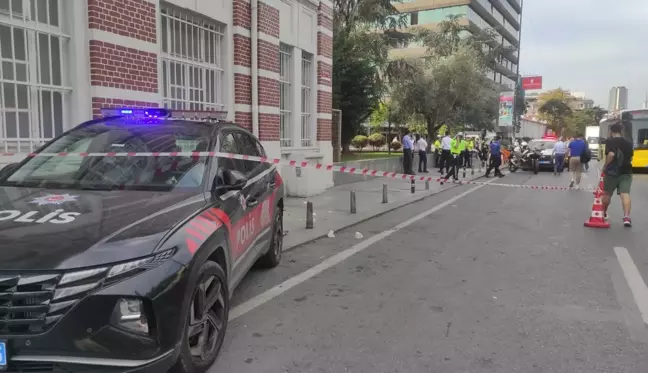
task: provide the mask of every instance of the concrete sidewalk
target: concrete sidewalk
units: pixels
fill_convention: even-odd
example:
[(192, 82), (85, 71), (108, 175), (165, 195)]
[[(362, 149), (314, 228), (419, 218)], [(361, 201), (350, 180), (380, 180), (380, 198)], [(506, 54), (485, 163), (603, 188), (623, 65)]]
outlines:
[[(331, 188), (319, 195), (307, 198), (287, 198), (285, 203), (284, 220), (284, 250), (288, 250), (327, 235), (330, 230), (336, 231), (359, 223), (376, 216), (417, 201), (429, 196), (457, 186), (453, 184), (442, 185), (431, 180), (429, 190), (425, 190), (425, 182), (415, 181), (415, 194), (410, 191), (411, 181), (400, 180), (378, 177), (372, 179), (338, 186)], [(308, 201), (313, 202), (314, 214), (314, 229), (306, 229), (306, 205)], [(460, 171), (460, 180), (474, 180), (482, 176), (485, 171), (475, 167), (473, 176), (470, 169), (466, 169), (466, 179)], [(355, 191), (356, 197), (357, 214), (350, 214), (350, 191)], [(383, 184), (387, 184), (388, 192), (388, 204), (382, 204), (382, 194)], [(431, 176), (435, 178), (440, 176), (437, 169), (432, 168), (429, 174), (418, 174), (418, 176)]]

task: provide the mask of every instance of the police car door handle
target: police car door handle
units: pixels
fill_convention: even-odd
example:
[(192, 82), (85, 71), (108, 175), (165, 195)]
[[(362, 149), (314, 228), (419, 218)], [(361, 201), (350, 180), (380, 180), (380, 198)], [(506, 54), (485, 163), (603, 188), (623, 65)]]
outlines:
[(247, 200), (247, 206), (250, 207), (256, 206), (258, 203), (258, 199), (254, 198), (251, 198)]

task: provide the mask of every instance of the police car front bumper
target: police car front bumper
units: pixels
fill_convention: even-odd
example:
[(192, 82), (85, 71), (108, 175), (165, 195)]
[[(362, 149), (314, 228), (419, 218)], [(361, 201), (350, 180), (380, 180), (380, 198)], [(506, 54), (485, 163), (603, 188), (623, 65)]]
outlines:
[[(185, 298), (187, 281), (185, 267), (173, 260), (167, 260), (159, 266), (104, 288), (80, 300), (54, 325), (44, 333), (36, 335), (0, 335), (0, 341), (6, 342), (6, 371), (1, 373), (33, 372), (64, 373), (72, 372), (103, 373), (155, 373), (166, 372), (177, 360), (183, 325), (180, 306)], [(141, 299), (147, 325), (146, 332), (127, 328), (115, 321), (115, 313), (120, 301), (126, 299)]]

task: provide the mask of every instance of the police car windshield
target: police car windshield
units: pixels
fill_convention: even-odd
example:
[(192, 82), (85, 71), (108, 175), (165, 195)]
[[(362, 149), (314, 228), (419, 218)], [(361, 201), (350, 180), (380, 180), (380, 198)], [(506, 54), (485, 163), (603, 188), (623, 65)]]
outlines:
[[(173, 156), (150, 156), (92, 156), (88, 157), (72, 156), (33, 157), (25, 161), (15, 170), (0, 180), (0, 185), (10, 186), (103, 190), (115, 190), (188, 191), (202, 188), (209, 157)], [(211, 145), (209, 140), (212, 129), (208, 124), (192, 123), (180, 121), (164, 121), (146, 123), (136, 122), (132, 123), (121, 119), (114, 119), (104, 122), (94, 123), (78, 127), (38, 151), (42, 153), (128, 153), (181, 152), (208, 151)]]
[(554, 146), (556, 142), (555, 140), (534, 140), (528, 143), (529, 148), (539, 150), (553, 149)]

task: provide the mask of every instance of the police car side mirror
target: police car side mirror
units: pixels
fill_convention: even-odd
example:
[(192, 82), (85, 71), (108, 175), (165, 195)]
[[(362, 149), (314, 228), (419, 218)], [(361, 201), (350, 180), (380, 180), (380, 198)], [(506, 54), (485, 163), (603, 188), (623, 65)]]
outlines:
[(241, 190), (244, 188), (248, 181), (244, 174), (239, 171), (225, 169), (221, 169), (215, 177), (213, 181), (212, 188), (212, 195), (219, 196), (225, 193), (230, 191)]

